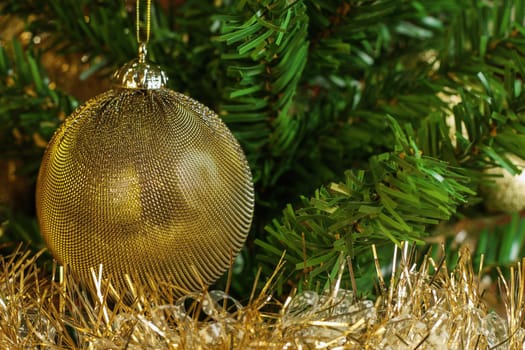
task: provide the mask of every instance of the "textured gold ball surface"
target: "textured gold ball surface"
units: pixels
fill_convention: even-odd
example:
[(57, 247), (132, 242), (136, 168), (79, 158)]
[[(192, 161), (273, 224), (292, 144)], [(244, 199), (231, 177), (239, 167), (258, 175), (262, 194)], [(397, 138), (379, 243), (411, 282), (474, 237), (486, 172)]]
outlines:
[(124, 274), (146, 275), (166, 281), (186, 289), (195, 290), (214, 281), (228, 268), (231, 257), (237, 255), (246, 239), (253, 215), (254, 196), (251, 174), (244, 155), (236, 139), (214, 112), (189, 97), (163, 87), (158, 89), (148, 90), (117, 88), (95, 97), (76, 110), (55, 133), (44, 155), (37, 182), (36, 206), (41, 232), (54, 257), (84, 278), (90, 278), (90, 270), (102, 264), (104, 273), (113, 277), (117, 286), (124, 286)]

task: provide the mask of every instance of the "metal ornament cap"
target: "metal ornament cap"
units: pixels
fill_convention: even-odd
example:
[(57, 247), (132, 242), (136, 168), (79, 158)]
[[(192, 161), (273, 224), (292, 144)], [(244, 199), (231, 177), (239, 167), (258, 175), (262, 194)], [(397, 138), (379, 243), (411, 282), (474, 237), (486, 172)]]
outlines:
[(145, 89), (150, 90), (159, 89), (165, 86), (168, 80), (164, 71), (158, 66), (147, 62), (146, 59), (147, 52), (145, 43), (141, 43), (139, 46), (139, 57), (129, 62), (116, 71), (113, 77), (113, 82), (116, 87), (131, 89)]
[(238, 142), (216, 113), (189, 97), (164, 87), (165, 76), (139, 57), (118, 72), (118, 87), (96, 96), (74, 111), (54, 134), (44, 155), (37, 180), (36, 199), (37, 214), (42, 235), (50, 250), (59, 263), (66, 265), (83, 279), (91, 279), (91, 271), (102, 265), (104, 276), (112, 276), (116, 290), (126, 290), (125, 275), (138, 276), (143, 284), (168, 283), (184, 290), (198, 290), (211, 283), (227, 270), (233, 257), (239, 253), (247, 237), (253, 216), (254, 193), (251, 173), (244, 154)]

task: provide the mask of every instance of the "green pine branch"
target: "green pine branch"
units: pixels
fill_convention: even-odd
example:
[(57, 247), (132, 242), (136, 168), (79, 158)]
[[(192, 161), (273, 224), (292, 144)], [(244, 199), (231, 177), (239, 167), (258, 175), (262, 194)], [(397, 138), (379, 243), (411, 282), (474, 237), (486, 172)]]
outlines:
[[(36, 35), (41, 35), (45, 40), (41, 48), (63, 54), (82, 53), (90, 64), (90, 68), (80, 74), (84, 80), (95, 73), (108, 77), (121, 65), (137, 57), (138, 46), (135, 31), (135, 9), (134, 2), (116, 1), (102, 0), (98, 1), (84, 0), (75, 1), (63, 0), (38, 1), (34, 0), (7, 0), (1, 5), (4, 11), (28, 19), (27, 29)], [(211, 39), (217, 26), (212, 17), (219, 9), (212, 2), (188, 1), (181, 4), (170, 4), (166, 9), (152, 0), (151, 15), (151, 34), (148, 46), (148, 59), (160, 65), (169, 77), (168, 85), (175, 90), (186, 93), (212, 107), (216, 107), (218, 103), (217, 82), (214, 77), (221, 68), (217, 62), (219, 58)], [(196, 79), (199, 75), (202, 79)]]
[(15, 159), (21, 158), (28, 163), (27, 167), (33, 170), (33, 176), (38, 168), (45, 144), (51, 137), (63, 118), (77, 106), (77, 101), (55, 89), (54, 85), (46, 75), (36, 56), (29, 51), (24, 51), (17, 40), (13, 40), (7, 47), (0, 46), (0, 136), (3, 141), (0, 145), (0, 154), (2, 158)]
[(444, 249), (445, 255), (445, 262), (448, 269), (452, 270), (457, 262), (455, 258), (459, 250), (466, 245), (470, 248), (474, 267), (477, 268), (481, 267), (485, 273), (489, 273), (495, 279), (499, 277), (499, 273), (514, 264), (525, 255), (525, 219), (522, 213), (510, 213), (512, 214), (494, 215), (489, 217), (475, 218), (466, 218), (452, 225), (444, 224), (437, 227), (433, 234), (441, 236), (441, 242), (436, 244), (430, 244), (435, 261), (439, 261)]
[[(524, 157), (522, 72), (523, 62), (523, 26), (510, 15), (523, 2), (510, 2), (491, 7), (473, 2), (464, 2), (462, 11), (449, 13), (450, 27), (440, 31), (443, 37), (431, 40), (435, 47), (428, 46), (410, 61), (401, 55), (394, 62), (381, 62), (369, 68), (358, 89), (351, 90), (359, 100), (348, 111), (350, 116), (347, 136), (352, 133), (369, 144), (354, 145), (355, 152), (370, 150), (362, 159), (369, 159), (367, 170), (358, 176), (354, 172), (346, 173), (344, 183), (350, 183), (343, 192), (349, 194), (347, 199), (334, 191), (343, 184), (331, 185), (329, 189), (321, 188), (312, 199), (302, 199), (301, 207), (295, 210), (289, 205), (281, 218), (268, 227), (268, 239), (256, 241), (263, 249), (262, 259), (270, 262), (278, 251), (287, 250), (290, 267), (301, 271), (303, 281), (325, 281), (330, 274), (329, 269), (337, 264), (340, 254), (355, 257), (356, 243), (360, 252), (368, 250), (370, 244), (391, 241), (397, 244), (403, 239), (417, 241), (426, 235), (427, 225), (431, 226), (456, 214), (460, 203), (471, 200), (476, 193), (459, 182), (462, 189), (453, 191), (442, 183), (435, 182), (432, 189), (424, 189), (428, 179), (446, 179), (451, 175), (454, 182), (460, 173), (463, 180), (470, 178), (474, 190), (477, 182), (490, 181), (480, 173), (487, 167), (498, 166), (515, 173), (519, 170), (507, 158), (508, 152)], [(400, 185), (414, 183), (414, 179), (404, 178), (406, 165), (400, 166), (397, 162), (408, 158), (393, 158), (391, 153), (379, 155), (390, 144), (395, 143), (399, 149), (401, 131), (396, 127), (397, 132), (386, 134), (385, 117), (388, 113), (405, 126), (403, 154), (412, 154), (411, 163), (425, 180), (417, 184), (417, 194), (409, 187)], [(388, 216), (359, 216), (355, 213), (341, 211), (341, 204), (351, 200), (359, 209), (375, 196), (377, 200), (375, 209)], [(458, 57), (456, 43), (459, 37), (448, 35), (459, 31), (463, 33), (460, 37), (463, 43), (470, 36), (485, 35), (487, 47), (479, 52), (476, 45), (463, 45), (461, 58), (451, 63), (442, 57)], [(425, 211), (418, 196), (428, 192), (446, 201), (452, 198), (450, 210), (443, 210), (443, 203), (434, 200)], [(377, 159), (393, 161), (397, 165), (391, 169), (397, 182), (384, 184), (384, 164)], [(480, 19), (477, 26), (467, 25), (457, 19), (481, 14), (488, 14)], [(431, 169), (438, 169), (441, 162), (450, 173), (427, 173)], [(460, 101), (454, 106), (443, 95), (454, 95)], [(372, 189), (361, 184), (368, 173)], [(417, 208), (405, 207), (403, 201), (418, 203)], [(440, 217), (426, 216), (430, 210), (442, 213)], [(363, 225), (360, 220), (370, 220), (371, 224)], [(345, 232), (334, 231), (342, 226), (346, 228)], [(396, 196), (390, 198), (392, 189), (396, 190)], [(428, 169), (420, 159), (428, 161)], [(380, 134), (380, 138), (374, 139), (370, 136)], [(334, 213), (346, 213), (338, 218)], [(413, 223), (411, 213), (417, 213)], [(414, 48), (406, 48), (410, 55)], [(414, 157), (420, 150), (422, 157)], [(449, 163), (456, 168), (447, 168)]]
[[(49, 80), (37, 56), (29, 49), (24, 51), (16, 39), (4, 46), (0, 46), (0, 140), (0, 160), (5, 172), (5, 165), (15, 161), (17, 172), (8, 176), (23, 179), (32, 187), (26, 191), (31, 194), (46, 144), (64, 117), (72, 111), (77, 105), (77, 100), (55, 89), (54, 83)], [(0, 209), (0, 239), (2, 243), (24, 242), (30, 244), (36, 251), (45, 246), (40, 235), (32, 209), (28, 212), (7, 206), (1, 202)], [(24, 207), (30, 207), (32, 202), (25, 203)], [(19, 202), (22, 198), (13, 198)], [(4, 193), (10, 189), (3, 188)], [(17, 248), (16, 244), (10, 248)]]
[[(329, 282), (333, 267), (337, 268), (340, 256), (357, 257), (370, 256), (370, 244), (383, 245), (389, 242), (399, 245), (402, 241), (421, 242), (428, 234), (427, 227), (448, 219), (456, 212), (458, 205), (464, 204), (468, 197), (475, 194), (468, 186), (469, 178), (461, 174), (461, 170), (453, 168), (439, 160), (422, 156), (413, 139), (404, 132), (394, 119), (388, 117), (396, 143), (394, 151), (371, 157), (368, 170), (350, 170), (345, 173), (344, 180), (319, 189), (312, 198), (302, 197), (301, 207), (295, 210), (290, 205), (285, 209), (281, 218), (275, 220), (267, 227), (268, 237), (264, 240), (255, 240), (263, 249), (260, 259), (270, 264), (285, 250), (288, 269), (300, 271), (299, 287), (303, 283)], [(360, 277), (369, 274), (371, 265), (357, 272)]]
[[(523, 86), (522, 82), (524, 58), (523, 24), (510, 16), (522, 2), (503, 3), (498, 6), (490, 6), (472, 2), (465, 2), (463, 12), (452, 12), (442, 35), (432, 41), (436, 46), (429, 46), (409, 61), (405, 58), (369, 69), (368, 77), (362, 83), (363, 87), (355, 109), (349, 111), (352, 128), (357, 135), (369, 135), (374, 131), (382, 134), (386, 127), (383, 121), (385, 113), (391, 114), (398, 120), (410, 123), (417, 134), (417, 141), (424, 154), (478, 171), (490, 166), (500, 166), (515, 173), (517, 169), (508, 160), (506, 154), (513, 153), (523, 158)], [(381, 138), (369, 141), (370, 156), (378, 147), (385, 147), (391, 140)], [(476, 21), (477, 25), (465, 25), (465, 18), (481, 16), (487, 14)], [(459, 54), (456, 49), (458, 40), (463, 42), (461, 59), (457, 58)], [(483, 45), (481, 51), (475, 38), (484, 36)], [(463, 33), (458, 39), (458, 33)]]
[(279, 1), (269, 1), (261, 7), (257, 1), (247, 1), (238, 6), (234, 13), (217, 17), (221, 24), (221, 36), (217, 39), (224, 43), (225, 47), (221, 57), (228, 62), (229, 85), (225, 86), (226, 98), (221, 110), (224, 119), (232, 128), (246, 149), (251, 162), (254, 167), (254, 180), (264, 187), (274, 185), (280, 176), (289, 169), (291, 159), (301, 140), (303, 119), (306, 117), (304, 108), (295, 102), (301, 76), (306, 63), (308, 46), (307, 34), (308, 18), (304, 4), (300, 1), (290, 3)]
[(27, 29), (38, 35), (51, 36), (46, 43), (46, 49), (52, 49), (64, 53), (79, 53), (86, 54), (88, 58), (93, 64), (92, 71), (96, 71), (110, 64), (107, 55), (111, 58), (112, 64), (121, 64), (136, 55), (137, 45), (133, 34), (133, 17), (128, 15), (125, 9), (123, 1), (95, 1), (84, 0), (74, 1), (54, 0), (45, 2), (29, 0), (10, 1), (3, 4), (4, 11), (32, 20), (27, 22)]

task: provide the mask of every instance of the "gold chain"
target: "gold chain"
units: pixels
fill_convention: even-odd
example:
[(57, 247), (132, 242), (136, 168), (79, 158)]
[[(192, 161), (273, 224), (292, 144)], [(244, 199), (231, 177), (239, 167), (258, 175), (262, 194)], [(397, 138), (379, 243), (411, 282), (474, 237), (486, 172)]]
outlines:
[(141, 20), (140, 3), (144, 0), (136, 0), (136, 31), (137, 41), (139, 44), (142, 43), (146, 43), (149, 41), (150, 33), (151, 6), (151, 0), (146, 0), (146, 4), (145, 35), (145, 40), (142, 39), (141, 30)]

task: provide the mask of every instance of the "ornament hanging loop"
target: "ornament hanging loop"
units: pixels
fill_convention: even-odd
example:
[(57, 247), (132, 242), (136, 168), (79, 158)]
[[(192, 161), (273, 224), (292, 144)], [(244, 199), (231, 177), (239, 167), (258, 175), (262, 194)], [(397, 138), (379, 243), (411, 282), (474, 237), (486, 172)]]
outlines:
[(142, 44), (147, 44), (149, 40), (150, 34), (151, 10), (151, 0), (146, 0), (145, 23), (142, 23), (141, 18), (142, 17), (141, 10), (141, 3), (145, 0), (136, 0), (136, 37), (139, 44), (139, 51)]
[(150, 35), (151, 0), (146, 0), (145, 23), (141, 22), (142, 13), (140, 4), (145, 0), (136, 0), (136, 33), (138, 45), (138, 58), (127, 63), (114, 73), (113, 80), (115, 87), (130, 89), (151, 90), (160, 89), (166, 85), (167, 80), (167, 76), (158, 66), (148, 63), (146, 59), (147, 53), (147, 45)]
[(146, 62), (147, 50), (146, 44), (145, 42), (141, 42), (139, 43), (138, 54), (138, 60), (140, 63), (144, 63)]
[(145, 63), (146, 59), (147, 51), (146, 46), (149, 41), (150, 36), (151, 10), (151, 0), (146, 0), (145, 25), (141, 20), (141, 2), (144, 0), (136, 0), (136, 37), (138, 44), (138, 58), (140, 63)]

